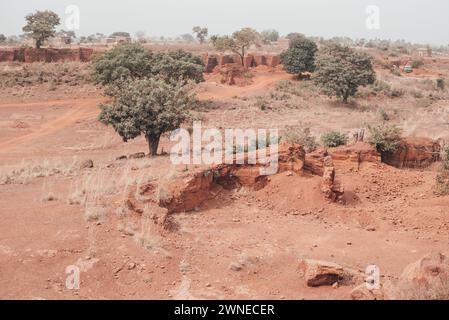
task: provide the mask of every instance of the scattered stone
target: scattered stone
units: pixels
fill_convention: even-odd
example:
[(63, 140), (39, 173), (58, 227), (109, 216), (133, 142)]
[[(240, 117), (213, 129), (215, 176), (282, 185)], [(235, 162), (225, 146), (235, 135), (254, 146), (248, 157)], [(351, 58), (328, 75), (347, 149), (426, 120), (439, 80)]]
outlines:
[(354, 276), (353, 271), (350, 271), (335, 263), (324, 261), (308, 259), (302, 259), (299, 264), (299, 269), (300, 273), (307, 283), (308, 287), (328, 286), (332, 286), (336, 283), (345, 285), (351, 283)]
[(139, 152), (132, 154), (128, 156), (128, 159), (136, 159), (145, 158), (145, 153), (143, 152)]
[(241, 271), (242, 269), (242, 265), (238, 263), (234, 263), (236, 262), (232, 263), (229, 266), (230, 270), (235, 271)]
[(94, 164), (92, 160), (88, 159), (88, 160), (83, 161), (80, 166), (80, 170), (81, 169), (93, 168)]

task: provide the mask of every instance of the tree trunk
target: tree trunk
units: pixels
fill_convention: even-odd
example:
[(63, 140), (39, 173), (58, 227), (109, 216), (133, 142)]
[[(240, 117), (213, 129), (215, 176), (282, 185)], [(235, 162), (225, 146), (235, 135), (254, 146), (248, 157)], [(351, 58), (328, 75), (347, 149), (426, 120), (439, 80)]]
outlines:
[(344, 94), (343, 92), (343, 103), (347, 104), (348, 103), (349, 93), (345, 92)]
[(242, 65), (246, 70), (245, 62), (244, 64), (245, 60), (244, 62), (245, 58), (244, 60), (245, 54), (245, 48), (243, 45), (242, 50), (241, 59)]
[(160, 139), (160, 135), (146, 135), (146, 139), (148, 143), (149, 147), (149, 156), (152, 157), (157, 155), (157, 152)]
[(36, 39), (36, 48), (39, 49), (41, 48), (42, 42), (39, 38), (37, 41)]

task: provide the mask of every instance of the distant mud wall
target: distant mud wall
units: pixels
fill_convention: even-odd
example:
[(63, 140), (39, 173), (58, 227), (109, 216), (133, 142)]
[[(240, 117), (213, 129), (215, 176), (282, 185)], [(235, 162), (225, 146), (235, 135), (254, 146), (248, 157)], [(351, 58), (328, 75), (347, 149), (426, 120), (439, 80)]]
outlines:
[[(202, 57), (202, 58), (205, 65), (206, 73), (211, 73), (216, 66), (222, 66), (228, 64), (236, 63), (242, 65), (242, 61), (240, 56), (236, 55), (205, 54)], [(244, 66), (248, 68), (263, 65), (270, 67), (277, 67), (280, 63), (280, 55), (258, 55), (248, 54), (245, 58), (243, 62)]]
[(22, 62), (26, 63), (39, 62), (64, 62), (68, 61), (89, 62), (92, 58), (95, 51), (91, 48), (65, 49), (41, 48), (39, 49), (35, 48), (17, 48), (13, 49), (0, 49), (0, 62)]

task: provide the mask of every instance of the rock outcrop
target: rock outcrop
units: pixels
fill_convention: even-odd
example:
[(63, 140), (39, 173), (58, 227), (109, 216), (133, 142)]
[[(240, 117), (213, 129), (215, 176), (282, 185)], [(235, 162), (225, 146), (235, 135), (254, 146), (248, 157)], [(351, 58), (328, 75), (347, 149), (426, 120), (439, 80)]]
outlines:
[(326, 156), (323, 162), (324, 170), (322, 178), (321, 186), (321, 190), (324, 194), (326, 198), (332, 201), (337, 201), (341, 202), (343, 199), (344, 189), (342, 185), (335, 177), (335, 168), (331, 156)]
[(342, 285), (352, 284), (355, 277), (355, 272), (347, 269), (337, 264), (332, 262), (309, 259), (302, 259), (299, 263), (299, 272), (301, 277), (303, 277), (309, 287), (330, 286), (334, 285), (336, 283)]
[(449, 258), (445, 255), (438, 252), (434, 252), (405, 267), (396, 286), (396, 298), (413, 299), (449, 299)]
[[(240, 55), (212, 54), (203, 54), (202, 58), (205, 65), (205, 73), (212, 73), (217, 65), (221, 67), (231, 64), (242, 66), (242, 61)], [(248, 54), (244, 59), (243, 64), (245, 68), (248, 68), (260, 66), (266, 66), (274, 68), (280, 64), (280, 55), (260, 55)]]
[(374, 147), (366, 143), (359, 142), (351, 145), (327, 149), (319, 149), (307, 154), (305, 160), (305, 170), (313, 174), (322, 176), (324, 172), (324, 158), (329, 155), (331, 156), (332, 160), (337, 167), (341, 168), (358, 170), (361, 164), (366, 162), (375, 163), (381, 163), (381, 156)]
[(366, 284), (367, 283), (362, 283), (350, 292), (350, 296), (352, 300), (387, 300), (388, 298), (382, 286), (378, 289), (369, 289)]
[(441, 148), (439, 142), (426, 138), (407, 137), (402, 139), (398, 148), (393, 154), (384, 154), (382, 157), (384, 162), (395, 167), (400, 168), (406, 167), (409, 168), (421, 168), (426, 167), (439, 160), (439, 156)]
[[(191, 211), (205, 201), (210, 199), (216, 196), (216, 191), (222, 188), (228, 189), (243, 186), (249, 187), (258, 190), (264, 187), (268, 182), (268, 176), (264, 174), (262, 169), (270, 165), (270, 158), (262, 159), (255, 164), (248, 164), (249, 153), (239, 154), (234, 156), (234, 163), (230, 164), (222, 164), (214, 166), (209, 169), (200, 171), (193, 174), (189, 174), (182, 178), (175, 181), (168, 186), (168, 190), (169, 196), (161, 200), (159, 204), (163, 207), (167, 208), (170, 213), (174, 212)], [(302, 146), (293, 144), (280, 144), (278, 150), (278, 173), (288, 171), (302, 175), (305, 158), (305, 152)], [(243, 165), (236, 162), (240, 157), (243, 161)]]

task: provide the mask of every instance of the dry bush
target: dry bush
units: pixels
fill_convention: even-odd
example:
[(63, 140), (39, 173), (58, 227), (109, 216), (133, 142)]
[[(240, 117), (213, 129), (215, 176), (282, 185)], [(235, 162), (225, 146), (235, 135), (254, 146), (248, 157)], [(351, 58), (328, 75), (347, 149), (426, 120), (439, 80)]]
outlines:
[(295, 81), (297, 82), (286, 80), (281, 80), (276, 83), (275, 90), (281, 92), (304, 98), (309, 98), (315, 96), (319, 94), (319, 90), (315, 84), (311, 81)]
[(307, 128), (301, 128), (295, 129), (289, 126), (285, 131), (282, 137), (282, 140), (290, 143), (294, 143), (299, 144), (305, 148), (306, 152), (311, 152), (315, 150), (319, 145), (315, 137), (311, 133), (310, 128), (306, 127)]
[(433, 283), (431, 286), (422, 284), (418, 284), (410, 285), (406, 287), (401, 287), (398, 291), (399, 298), (405, 300), (449, 300), (449, 276), (444, 276), (446, 277), (441, 277), (437, 283)]
[(442, 151), (442, 162), (441, 167), (438, 174), (437, 173), (436, 180), (435, 193), (439, 195), (448, 195), (449, 193), (449, 146)]
[(38, 84), (48, 84), (50, 90), (55, 90), (57, 86), (62, 85), (77, 86), (88, 83), (90, 80), (88, 64), (79, 62), (60, 62), (58, 63), (41, 63), (21, 64), (17, 63), (11, 64), (3, 64), (3, 66), (0, 70), (0, 88), (6, 88), (18, 86), (32, 86)]
[(75, 156), (71, 162), (67, 162), (62, 159), (48, 159), (38, 162), (32, 161), (28, 162), (24, 161), (17, 165), (3, 166), (0, 169), (0, 184), (24, 184), (29, 183), (32, 179), (37, 178), (59, 175), (66, 176), (71, 176), (76, 172), (77, 166), (76, 158)]

